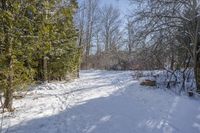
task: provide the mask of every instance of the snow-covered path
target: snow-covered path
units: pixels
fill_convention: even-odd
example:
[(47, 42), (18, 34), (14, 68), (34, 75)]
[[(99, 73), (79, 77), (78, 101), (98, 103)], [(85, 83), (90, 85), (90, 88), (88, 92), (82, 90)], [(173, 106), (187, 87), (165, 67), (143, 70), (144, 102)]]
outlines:
[(15, 101), (16, 109), (15, 113), (5, 117), (3, 123), (3, 131), (10, 133), (200, 133), (200, 101), (186, 97), (182, 97), (171, 94), (162, 90), (150, 88), (141, 87), (138, 82), (133, 80), (131, 76), (131, 72), (118, 72), (96, 71), (83, 71), (81, 74), (81, 78), (71, 83), (53, 83), (42, 86), (28, 93), (27, 98)]

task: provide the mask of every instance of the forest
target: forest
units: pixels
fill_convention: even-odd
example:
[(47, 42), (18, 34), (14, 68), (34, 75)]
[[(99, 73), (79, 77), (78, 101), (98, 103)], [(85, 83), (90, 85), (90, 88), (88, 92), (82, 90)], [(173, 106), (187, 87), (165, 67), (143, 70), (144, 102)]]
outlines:
[(89, 1), (83, 1), (81, 4), (76, 17), (76, 21), (78, 26), (79, 32), (78, 42), (84, 49), (83, 61), (81, 67), (83, 69), (90, 69), (123, 70), (164, 70), (168, 71), (173, 75), (178, 71), (184, 74), (188, 72), (188, 69), (193, 69), (194, 79), (198, 92), (200, 89), (200, 59), (199, 22), (199, 0), (188, 0), (190, 1), (180, 0), (176, 1), (172, 0), (161, 1), (157, 0), (132, 0), (128, 1), (133, 5), (132, 11), (127, 12), (125, 15), (121, 15), (119, 9), (109, 5), (100, 6), (99, 1), (97, 0), (91, 0)]
[(133, 132), (138, 133), (200, 133), (200, 70), (200, 0), (104, 0), (0, 0), (0, 122), (0, 133), (74, 133), (129, 133)]

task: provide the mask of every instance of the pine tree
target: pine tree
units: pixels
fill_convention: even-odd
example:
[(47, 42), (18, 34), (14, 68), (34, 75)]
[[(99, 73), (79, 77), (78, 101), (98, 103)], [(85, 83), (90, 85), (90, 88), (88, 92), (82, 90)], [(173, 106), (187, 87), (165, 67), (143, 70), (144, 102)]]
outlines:
[(64, 80), (67, 74), (71, 74), (76, 72), (79, 65), (80, 61), (81, 50), (76, 46), (77, 38), (77, 32), (73, 22), (73, 18), (74, 12), (77, 7), (77, 2), (74, 0), (69, 1), (66, 5), (61, 4), (62, 1), (58, 0), (50, 0), (46, 1), (40, 0), (31, 0), (33, 1), (25, 0), (20, 1), (6, 0), (2, 0), (0, 4), (1, 8), (0, 9), (0, 83), (1, 89), (4, 93), (5, 98), (4, 107), (11, 111), (13, 110), (12, 106), (13, 100), (13, 92), (37, 80), (45, 81), (50, 80)]
[(73, 73), (73, 76), (75, 76), (79, 65), (80, 60), (81, 50), (77, 47), (76, 42), (77, 44), (77, 32), (73, 22), (73, 18), (74, 12), (77, 7), (77, 2), (73, 0), (72, 0), (70, 4), (70, 5), (60, 7), (59, 10), (56, 11), (55, 16), (57, 19), (56, 23), (54, 23), (54, 28), (56, 32), (55, 37), (56, 35), (55, 40), (53, 40), (52, 50), (51, 50), (49, 58), (49, 70), (48, 68), (50, 80), (51, 79), (58, 79), (60, 80), (65, 79), (65, 76)]
[(55, 1), (56, 0), (50, 0), (48, 1), (40, 1), (36, 4), (38, 13), (36, 15), (36, 31), (35, 31), (38, 37), (36, 44), (37, 50), (36, 59), (38, 63), (37, 68), (37, 79), (44, 82), (48, 80), (63, 79), (69, 73), (76, 71), (79, 60), (80, 52), (76, 45), (77, 35), (76, 30), (74, 26), (73, 19), (74, 11), (77, 7), (77, 1), (73, 0), (65, 5), (62, 5), (59, 0)]
[(29, 58), (28, 54), (25, 53), (28, 52), (21, 49), (31, 49), (29, 45), (26, 45), (23, 38), (29, 36), (32, 34), (29, 30), (30, 26), (29, 19), (26, 15), (26, 7), (25, 7), (18, 1), (17, 1), (6, 0), (1, 2), (0, 17), (0, 34), (1, 34), (0, 38), (1, 42), (0, 67), (0, 84), (2, 88), (0, 89), (5, 92), (4, 93), (5, 98), (4, 107), (8, 109), (10, 111), (12, 111), (13, 92), (17, 88), (22, 88), (22, 85), (25, 85), (31, 82), (32, 82), (34, 73), (32, 69), (28, 66), (28, 62)]

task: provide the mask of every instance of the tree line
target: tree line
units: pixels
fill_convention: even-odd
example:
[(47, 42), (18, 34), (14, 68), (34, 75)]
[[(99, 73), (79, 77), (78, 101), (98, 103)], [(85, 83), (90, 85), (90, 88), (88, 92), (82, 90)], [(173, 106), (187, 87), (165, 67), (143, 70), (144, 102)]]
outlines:
[(193, 69), (193, 72), (196, 86), (200, 92), (200, 14), (200, 0), (161, 0), (129, 0), (131, 10), (127, 10), (126, 14), (123, 17), (119, 9), (115, 8), (111, 5), (103, 5), (97, 0), (83, 0), (76, 16), (76, 23), (79, 29), (79, 45), (83, 47), (83, 61), (81, 67), (83, 69), (88, 69), (92, 68), (99, 69), (120, 69), (127, 70), (125, 69), (138, 70), (147, 70), (164, 69), (174, 74), (174, 71), (180, 71), (184, 73), (188, 69)]
[(140, 44), (142, 40), (147, 50), (151, 52), (149, 54), (152, 60), (156, 60), (158, 64), (172, 71), (177, 71), (177, 70), (185, 72), (188, 69), (193, 69), (193, 71), (197, 92), (200, 92), (200, 14), (200, 0), (188, 0), (190, 1), (180, 0), (175, 1), (173, 0), (165, 0), (161, 1), (157, 0), (131, 0), (134, 4), (138, 5), (137, 11), (136, 11), (129, 16), (132, 18), (132, 23), (136, 26), (137, 32), (134, 37), (135, 39), (135, 43)]
[(55, 80), (65, 80), (67, 75), (76, 76), (77, 69), (79, 69), (79, 65), (81, 54), (81, 49), (77, 45), (77, 39), (78, 33), (76, 28), (74, 24), (74, 16), (75, 12), (78, 7), (78, 4), (76, 0), (44, 0), (1, 0), (0, 3), (0, 82), (1, 90), (4, 94), (5, 101), (3, 105), (5, 109), (6, 108), (12, 112), (13, 92), (20, 89), (24, 89), (25, 86), (29, 85), (34, 82), (45, 82)]
[[(88, 69), (92, 68), (99, 69), (107, 69), (111, 67), (116, 62), (118, 62), (117, 52), (121, 46), (123, 42), (123, 37), (122, 39), (123, 31), (120, 29), (122, 24), (120, 10), (111, 5), (102, 5), (99, 0), (84, 0), (80, 3), (80, 7), (77, 12), (75, 20), (77, 26), (79, 30), (79, 34), (78, 41), (79, 45), (83, 48), (83, 61), (81, 67), (83, 69)], [(117, 53), (115, 54), (112, 53)]]

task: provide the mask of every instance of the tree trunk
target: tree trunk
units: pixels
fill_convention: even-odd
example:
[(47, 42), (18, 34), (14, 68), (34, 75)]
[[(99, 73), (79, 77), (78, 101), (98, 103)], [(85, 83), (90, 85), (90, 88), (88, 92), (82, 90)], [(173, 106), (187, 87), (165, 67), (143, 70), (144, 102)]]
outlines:
[(43, 58), (43, 82), (46, 82), (48, 80), (48, 76), (46, 75), (48, 75), (47, 68), (47, 57), (45, 55)]
[[(195, 43), (193, 51), (194, 59), (194, 66), (195, 78), (197, 90), (198, 93), (200, 93), (200, 58), (199, 60), (200, 56), (199, 58), (199, 53), (196, 52), (199, 50), (199, 45), (200, 47), (198, 32), (200, 24), (199, 20), (198, 22), (197, 20), (195, 35), (195, 38), (194, 43), (195, 41), (194, 45)], [(195, 5), (198, 3), (193, 4)], [(196, 13), (195, 11), (194, 15)]]
[(197, 54), (197, 56), (195, 64), (195, 75), (197, 90), (197, 92), (200, 93), (200, 57), (199, 56), (200, 54)]
[(89, 62), (89, 58), (91, 45), (91, 41), (92, 27), (93, 22), (91, 21), (93, 21), (92, 18), (93, 20), (92, 15), (92, 0), (87, 1), (89, 2), (88, 5), (87, 21), (86, 34), (86, 52), (85, 59), (85, 63), (86, 67), (85, 65), (86, 69), (90, 68), (88, 67), (89, 65), (88, 66)]
[(197, 69), (197, 84), (196, 82), (197, 86), (197, 90), (200, 94), (200, 64), (198, 64)]
[(12, 49), (12, 45), (10, 45), (8, 49), (8, 57), (9, 67), (8, 65), (9, 69), (9, 73), (7, 81), (8, 85), (8, 86), (5, 91), (5, 97), (4, 108), (7, 108), (9, 112), (10, 111), (13, 111), (12, 105), (13, 103), (13, 76), (14, 78), (13, 74), (14, 76), (13, 68), (13, 64)]
[(45, 56), (43, 57), (39, 59), (38, 59), (37, 74), (37, 80), (43, 82), (43, 83), (47, 81), (48, 80), (47, 71), (47, 59)]
[(77, 78), (80, 78), (80, 71), (78, 66), (77, 73)]
[(171, 60), (170, 67), (171, 70), (174, 70), (174, 65), (175, 61), (174, 58), (174, 54), (172, 50)]
[(86, 49), (85, 58), (85, 67), (86, 71), (89, 67), (88, 68), (89, 64), (88, 66), (89, 62), (89, 56), (90, 52), (89, 54), (90, 47), (87, 43)]
[(198, 94), (199, 92), (200, 94), (200, 57), (197, 56), (200, 54), (196, 54), (194, 58), (194, 72), (195, 80)]
[(133, 38), (132, 31), (132, 25), (130, 21), (128, 19), (128, 47), (129, 55), (131, 55), (132, 49), (132, 36)]
[(8, 87), (5, 92), (5, 97), (4, 108), (7, 108), (9, 112), (10, 111), (13, 111), (12, 105), (13, 103), (13, 86), (12, 82), (13, 80), (11, 74), (8, 79), (8, 85), (9, 83)]
[[(4, 23), (3, 21), (3, 26), (4, 34), (6, 35), (5, 37), (5, 41), (4, 39), (5, 45), (6, 43), (8, 47), (6, 48), (6, 52), (8, 55), (6, 57), (8, 61), (8, 73), (7, 84), (8, 84), (5, 90), (4, 95), (5, 99), (4, 104), (4, 108), (7, 108), (9, 112), (10, 111), (13, 111), (13, 106), (12, 108), (13, 100), (13, 80), (14, 76), (13, 63), (13, 58), (12, 54), (13, 50), (12, 44), (12, 40), (9, 39), (8, 30), (6, 26), (5, 27), (6, 23), (6, 22)], [(7, 10), (6, 1), (4, 0), (0, 1), (2, 2), (1, 5), (2, 3), (2, 8), (3, 10)]]
[(42, 80), (42, 72), (43, 74), (42, 65), (42, 59), (38, 59), (37, 63), (38, 61), (37, 70), (37, 80), (40, 81)]

